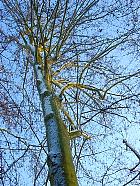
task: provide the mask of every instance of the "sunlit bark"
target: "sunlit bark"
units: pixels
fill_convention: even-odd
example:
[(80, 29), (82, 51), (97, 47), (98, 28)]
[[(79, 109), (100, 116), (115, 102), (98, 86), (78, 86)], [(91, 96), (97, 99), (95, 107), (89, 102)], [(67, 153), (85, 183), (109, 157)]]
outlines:
[(62, 185), (65, 186), (65, 185), (70, 186), (78, 186), (75, 170), (73, 163), (71, 151), (70, 146), (70, 140), (68, 132), (66, 127), (60, 115), (60, 109), (59, 107), (60, 103), (59, 97), (58, 97), (48, 89), (42, 74), (41, 71), (41, 67), (37, 64), (34, 68), (34, 69), (36, 76), (37, 86), (40, 97), (42, 103), (42, 107), (44, 115), (44, 123), (46, 127), (46, 134), (48, 146), (48, 156), (47, 161), (49, 169), (49, 178), (52, 186)]

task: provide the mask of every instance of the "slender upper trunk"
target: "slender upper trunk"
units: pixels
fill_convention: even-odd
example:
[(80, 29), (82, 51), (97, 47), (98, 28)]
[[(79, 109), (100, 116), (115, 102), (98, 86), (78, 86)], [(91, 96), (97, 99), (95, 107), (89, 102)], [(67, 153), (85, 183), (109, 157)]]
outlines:
[(47, 162), (49, 169), (49, 176), (50, 182), (52, 186), (77, 186), (78, 184), (75, 171), (74, 164), (73, 165), (72, 155), (70, 147), (70, 141), (68, 132), (66, 127), (62, 119), (61, 118), (59, 110), (60, 101), (58, 97), (47, 88), (51, 85), (47, 85), (47, 84), (43, 76), (41, 71), (41, 67), (37, 64), (34, 68), (35, 73), (37, 82), (37, 86), (40, 97), (42, 104), (43, 111), (46, 130), (46, 135), (48, 146), (48, 155)]

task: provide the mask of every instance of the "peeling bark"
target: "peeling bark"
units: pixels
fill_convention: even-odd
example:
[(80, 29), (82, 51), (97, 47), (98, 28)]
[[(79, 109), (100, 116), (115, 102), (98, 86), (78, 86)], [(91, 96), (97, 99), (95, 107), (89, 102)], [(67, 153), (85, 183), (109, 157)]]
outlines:
[(72, 155), (70, 147), (70, 142), (69, 135), (66, 127), (62, 119), (61, 118), (59, 111), (58, 101), (58, 97), (50, 92), (48, 89), (42, 74), (41, 69), (39, 65), (35, 65), (34, 69), (37, 82), (37, 86), (40, 97), (41, 103), (42, 101), (42, 106), (44, 117), (44, 121), (46, 129), (46, 135), (48, 146), (48, 155), (47, 162), (49, 169), (49, 179), (52, 186), (78, 186), (75, 170), (72, 158)]

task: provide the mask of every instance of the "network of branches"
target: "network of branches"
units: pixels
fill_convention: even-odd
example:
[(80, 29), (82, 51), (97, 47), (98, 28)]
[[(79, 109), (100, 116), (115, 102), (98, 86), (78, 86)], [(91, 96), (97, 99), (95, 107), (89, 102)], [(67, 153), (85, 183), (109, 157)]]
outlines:
[[(138, 65), (139, 47), (140, 3), (135, 0), (122, 0), (118, 1), (114, 0), (110, 1), (106, 0), (47, 0), (0, 0), (0, 16), (1, 20), (0, 33), (0, 110), (0, 120), (1, 124), (0, 131), (0, 182), (4, 185), (47, 185), (46, 175), (48, 174), (48, 170), (46, 161), (47, 151), (47, 146), (45, 132), (45, 127), (43, 124), (43, 116), (35, 81), (34, 74), (34, 66), (37, 62), (41, 67), (41, 70), (52, 91), (59, 99), (60, 110), (62, 118), (69, 132), (76, 131), (80, 131), (80, 134), (74, 133), (77, 137), (71, 140), (71, 147), (76, 170), (79, 182), (79, 185), (85, 185), (106, 186), (134, 184), (138, 186), (139, 180), (139, 163), (135, 168), (135, 152), (127, 142), (123, 145), (123, 140), (127, 139), (138, 148), (138, 140), (139, 122), (138, 118), (140, 101), (139, 82), (140, 69)], [(36, 62), (33, 54), (36, 50)], [(130, 148), (126, 151), (125, 146)]]

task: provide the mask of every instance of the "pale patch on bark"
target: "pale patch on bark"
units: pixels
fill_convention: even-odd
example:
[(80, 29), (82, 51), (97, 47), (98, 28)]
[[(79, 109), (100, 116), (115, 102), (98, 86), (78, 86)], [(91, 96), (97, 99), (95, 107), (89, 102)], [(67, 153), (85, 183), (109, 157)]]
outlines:
[(44, 111), (45, 117), (49, 115), (54, 113), (52, 109), (51, 101), (50, 100), (51, 96), (46, 96), (43, 101), (44, 101)]

